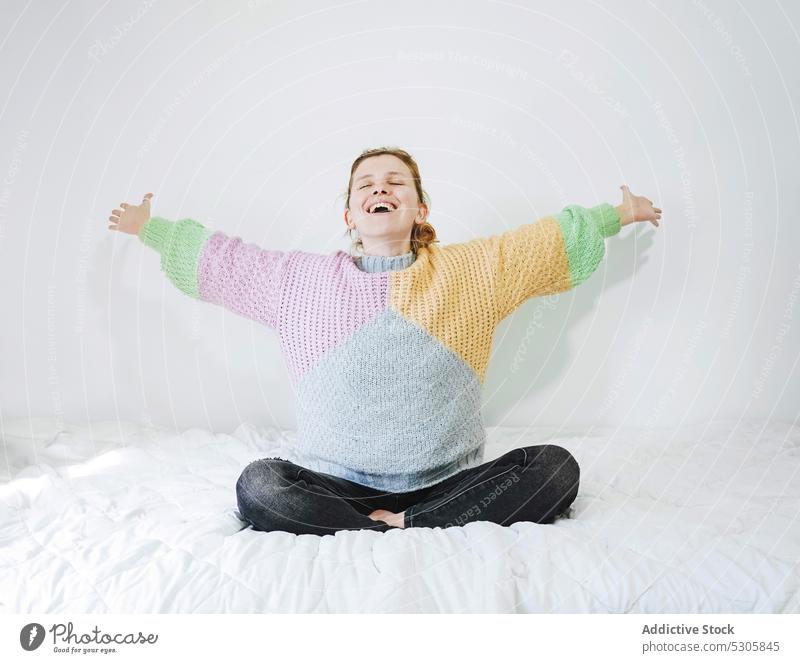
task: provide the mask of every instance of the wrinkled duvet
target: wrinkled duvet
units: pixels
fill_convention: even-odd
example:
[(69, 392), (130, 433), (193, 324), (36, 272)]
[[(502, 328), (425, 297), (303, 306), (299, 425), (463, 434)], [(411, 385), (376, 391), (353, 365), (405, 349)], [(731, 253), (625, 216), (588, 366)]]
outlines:
[(323, 537), (251, 530), (238, 516), (234, 486), (247, 462), (269, 455), (292, 459), (293, 431), (242, 424), (231, 435), (191, 429), (178, 434), (118, 422), (59, 427), (53, 419), (5, 419), (1, 424), (3, 453), (0, 464), (0, 610), (5, 613), (50, 612), (126, 613), (373, 612), (800, 612), (800, 426), (757, 420), (701, 423), (676, 429), (598, 428), (592, 430), (489, 427), (486, 462), (515, 447), (549, 442), (569, 448), (581, 464), (581, 488), (571, 517), (547, 526), (524, 522), (505, 527), (481, 521), (460, 527), (398, 529), (387, 532), (349, 531)]

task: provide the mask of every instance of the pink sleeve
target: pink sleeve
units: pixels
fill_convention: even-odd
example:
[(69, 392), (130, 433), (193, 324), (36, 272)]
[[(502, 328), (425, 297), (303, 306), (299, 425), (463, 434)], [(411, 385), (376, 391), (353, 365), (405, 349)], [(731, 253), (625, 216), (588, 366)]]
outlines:
[(280, 307), (280, 292), (282, 271), (288, 254), (282, 251), (266, 250), (252, 243), (244, 243), (240, 237), (231, 237), (219, 231), (210, 236), (203, 247), (198, 266), (198, 284), (199, 296), (203, 300), (221, 305), (239, 315), (255, 320), (272, 328), (277, 329)]

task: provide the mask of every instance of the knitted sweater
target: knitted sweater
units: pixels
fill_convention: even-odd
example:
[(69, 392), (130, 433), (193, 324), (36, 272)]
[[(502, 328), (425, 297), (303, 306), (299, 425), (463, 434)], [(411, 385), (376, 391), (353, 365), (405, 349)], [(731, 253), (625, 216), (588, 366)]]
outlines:
[(363, 271), (374, 272), (404, 269), (410, 266), (414, 261), (416, 257), (412, 250), (404, 254), (393, 256), (385, 256), (365, 254), (354, 258), (354, 263)]
[(140, 229), (140, 241), (160, 252), (162, 269), (175, 286), (191, 297), (219, 305), (276, 331), (287, 364), (297, 403), (297, 431), (294, 461), (302, 466), (385, 491), (406, 492), (434, 485), (462, 470), (482, 463), (486, 438), (480, 410), (481, 394), (496, 325), (530, 297), (563, 292), (578, 285), (591, 275), (604, 257), (605, 238), (620, 232), (620, 218), (609, 203), (590, 208), (570, 204), (560, 212), (496, 235), (453, 244), (420, 248), (415, 259), (386, 272), (360, 269), (353, 257), (341, 250), (327, 256), (299, 250), (269, 250), (205, 227), (189, 218), (173, 222), (154, 216)]

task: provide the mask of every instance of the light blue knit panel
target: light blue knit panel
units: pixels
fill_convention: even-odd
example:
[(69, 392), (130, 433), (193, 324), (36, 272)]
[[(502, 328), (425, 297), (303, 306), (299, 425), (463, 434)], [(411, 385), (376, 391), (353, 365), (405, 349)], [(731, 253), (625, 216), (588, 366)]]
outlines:
[(346, 342), (328, 352), (317, 365), (305, 373), (297, 388), (298, 430), (295, 462), (305, 467), (390, 492), (407, 492), (435, 484), (462, 470), (482, 463), (486, 437), (480, 410), (481, 390), (477, 376), (470, 366), (437, 340), (393, 309), (388, 309), (354, 332)]
[(364, 254), (364, 255), (354, 257), (354, 262), (359, 269), (368, 272), (377, 272), (399, 270), (407, 268), (415, 261), (416, 257), (413, 250), (403, 254), (392, 256), (385, 256)]

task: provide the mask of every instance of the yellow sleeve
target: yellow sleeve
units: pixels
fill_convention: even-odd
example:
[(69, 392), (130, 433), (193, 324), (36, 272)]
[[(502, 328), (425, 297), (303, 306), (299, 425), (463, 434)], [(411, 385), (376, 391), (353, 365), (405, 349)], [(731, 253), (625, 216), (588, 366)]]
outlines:
[(620, 232), (620, 219), (614, 207), (606, 202), (588, 209), (577, 205), (567, 206), (560, 212), (486, 239), (487, 247), (494, 269), (493, 276), (497, 322), (510, 314), (530, 297), (559, 293), (571, 289), (586, 280), (600, 264), (605, 252), (605, 238)]

